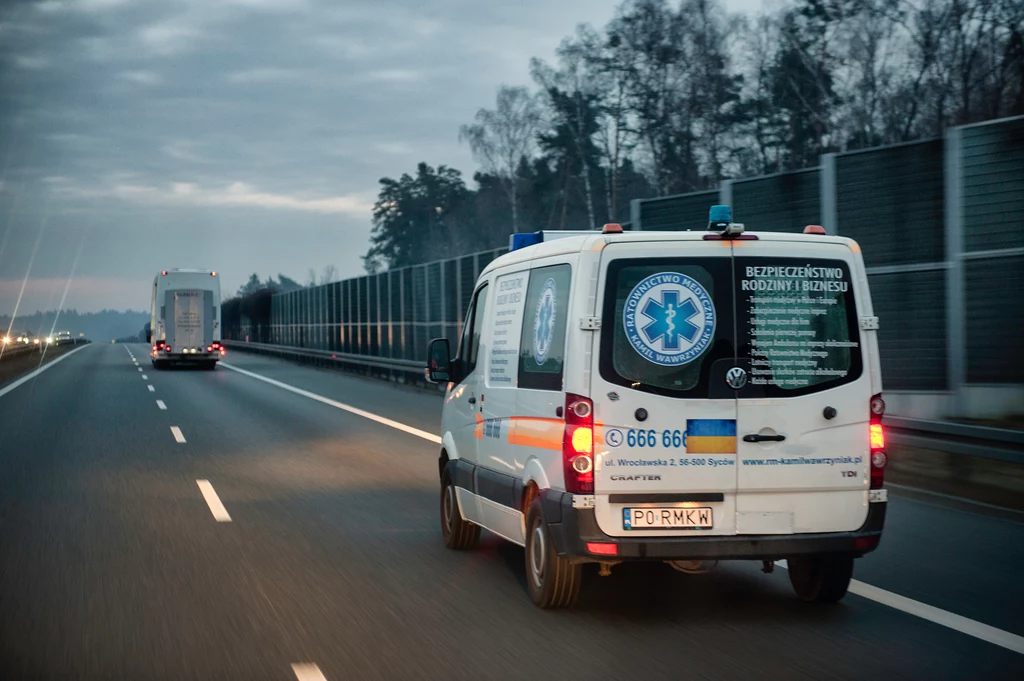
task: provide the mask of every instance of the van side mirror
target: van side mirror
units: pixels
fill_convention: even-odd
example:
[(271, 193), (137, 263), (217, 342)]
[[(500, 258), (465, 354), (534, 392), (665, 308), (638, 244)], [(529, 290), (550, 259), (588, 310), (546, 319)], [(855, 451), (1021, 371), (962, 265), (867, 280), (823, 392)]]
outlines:
[(444, 383), (455, 380), (450, 352), (450, 345), (448, 340), (444, 338), (431, 340), (428, 347), (426, 378), (433, 383)]

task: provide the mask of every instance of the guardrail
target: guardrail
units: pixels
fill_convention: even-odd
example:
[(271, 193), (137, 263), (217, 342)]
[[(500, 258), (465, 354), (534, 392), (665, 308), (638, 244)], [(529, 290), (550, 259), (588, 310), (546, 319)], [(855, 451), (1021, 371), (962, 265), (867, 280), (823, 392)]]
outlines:
[(887, 438), (894, 443), (959, 454), (1024, 464), (1024, 431), (1019, 431), (971, 425), (945, 421), (923, 420), (889, 416), (883, 419)]
[(224, 340), (222, 344), (229, 350), (238, 350), (280, 357), (325, 366), (333, 366), (341, 368), (354, 368), (377, 375), (387, 372), (390, 379), (405, 383), (412, 382), (434, 385), (426, 382), (424, 374), (426, 367), (425, 363), (408, 360), (369, 356), (252, 342)]
[[(924, 420), (887, 416), (884, 420), (887, 438), (894, 443), (963, 455), (993, 459), (1024, 464), (1024, 432), (941, 421)], [(426, 365), (420, 362), (259, 343), (236, 341), (222, 341), (226, 348), (276, 356), (324, 365), (347, 366), (389, 372), (390, 377), (405, 376), (407, 381), (426, 383), (424, 376)]]

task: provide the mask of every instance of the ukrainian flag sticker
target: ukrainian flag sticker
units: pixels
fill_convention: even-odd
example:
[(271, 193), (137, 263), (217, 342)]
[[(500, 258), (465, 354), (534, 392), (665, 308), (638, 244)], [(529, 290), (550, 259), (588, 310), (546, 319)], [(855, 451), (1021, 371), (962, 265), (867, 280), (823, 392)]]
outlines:
[(686, 452), (692, 454), (713, 454), (736, 453), (736, 421), (732, 419), (688, 419), (686, 433)]

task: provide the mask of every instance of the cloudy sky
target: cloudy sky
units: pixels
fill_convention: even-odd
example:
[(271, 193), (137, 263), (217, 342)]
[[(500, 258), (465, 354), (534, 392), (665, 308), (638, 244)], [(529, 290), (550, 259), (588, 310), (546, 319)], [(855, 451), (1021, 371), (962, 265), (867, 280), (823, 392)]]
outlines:
[[(458, 167), (469, 178), (476, 167), (456, 131), (482, 106), (491, 105), (499, 84), (528, 84), (530, 56), (551, 57), (557, 44), (581, 22), (602, 26), (611, 18), (618, 0), (48, 0), (6, 0), (0, 4), (0, 314), (11, 313), (20, 297), (20, 313), (57, 307), (70, 275), (74, 275), (63, 306), (83, 311), (110, 308), (149, 309), (149, 286), (156, 271), (169, 267), (202, 267), (221, 271), (225, 293), (232, 292), (254, 271), (305, 280), (308, 269), (334, 264), (343, 277), (360, 274), (379, 177), (411, 171), (419, 160)], [(760, 6), (760, 0), (729, 0), (733, 11)]]

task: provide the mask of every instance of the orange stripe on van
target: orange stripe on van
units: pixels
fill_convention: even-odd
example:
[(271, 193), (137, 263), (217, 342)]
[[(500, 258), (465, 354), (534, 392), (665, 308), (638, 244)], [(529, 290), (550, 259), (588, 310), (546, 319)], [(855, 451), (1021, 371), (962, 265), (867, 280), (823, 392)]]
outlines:
[(476, 413), (475, 416), (476, 425), (474, 431), (474, 435), (475, 439), (483, 439), (483, 432), (484, 418), (480, 413)]
[(516, 417), (509, 418), (508, 444), (554, 450), (561, 450), (565, 426), (563, 420), (538, 417)]

